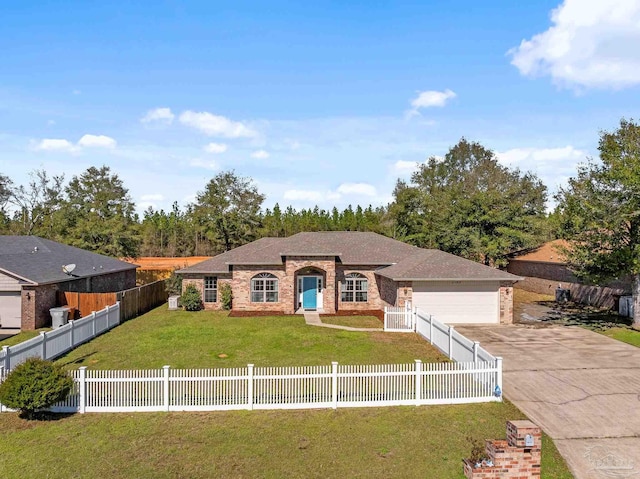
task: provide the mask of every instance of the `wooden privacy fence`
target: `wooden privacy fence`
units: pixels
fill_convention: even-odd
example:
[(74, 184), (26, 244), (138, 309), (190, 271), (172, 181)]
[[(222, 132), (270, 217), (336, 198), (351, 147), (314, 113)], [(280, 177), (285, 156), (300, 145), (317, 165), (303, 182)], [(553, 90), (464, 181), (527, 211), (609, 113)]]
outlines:
[(168, 365), (160, 369), (142, 370), (88, 370), (85, 366), (73, 371), (74, 387), (67, 399), (51, 408), (55, 412), (204, 411), (240, 409), (286, 409), (368, 407), (410, 405), (456, 404), (501, 401), (501, 397), (493, 392), (502, 388), (501, 363), (424, 363), (417, 360), (408, 364), (362, 365), (340, 365), (336, 362), (322, 366), (286, 367), (255, 367), (251, 363), (247, 367), (218, 369), (171, 369)]
[(126, 321), (142, 314), (167, 301), (168, 296), (166, 291), (165, 282), (163, 280), (119, 292), (101, 293), (58, 292), (57, 304), (61, 306), (68, 306), (76, 310), (76, 316), (85, 317), (110, 305), (120, 302), (120, 321)]

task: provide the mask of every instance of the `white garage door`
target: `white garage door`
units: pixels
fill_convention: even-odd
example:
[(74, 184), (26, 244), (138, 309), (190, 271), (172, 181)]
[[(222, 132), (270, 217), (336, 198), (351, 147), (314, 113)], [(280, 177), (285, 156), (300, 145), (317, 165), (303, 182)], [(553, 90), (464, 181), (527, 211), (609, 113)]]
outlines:
[(21, 297), (20, 292), (0, 292), (0, 327), (5, 328), (21, 328)]
[(499, 282), (492, 281), (480, 282), (419, 282), (413, 281), (413, 305), (425, 312), (432, 315), (439, 321), (445, 323), (499, 323)]

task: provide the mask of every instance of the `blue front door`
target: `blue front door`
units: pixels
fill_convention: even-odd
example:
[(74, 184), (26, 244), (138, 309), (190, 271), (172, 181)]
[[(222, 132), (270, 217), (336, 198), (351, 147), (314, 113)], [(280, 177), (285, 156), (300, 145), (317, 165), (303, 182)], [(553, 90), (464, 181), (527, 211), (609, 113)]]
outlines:
[(313, 277), (303, 277), (302, 281), (303, 291), (303, 309), (317, 309), (317, 278)]

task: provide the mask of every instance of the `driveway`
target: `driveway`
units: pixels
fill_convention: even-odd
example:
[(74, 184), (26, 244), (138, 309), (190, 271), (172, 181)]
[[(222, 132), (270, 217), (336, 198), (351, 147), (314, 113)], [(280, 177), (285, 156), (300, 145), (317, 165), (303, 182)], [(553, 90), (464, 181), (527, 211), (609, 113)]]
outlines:
[(481, 343), (491, 353), (504, 359), (504, 395), (553, 438), (559, 450), (567, 461), (575, 477), (593, 479), (620, 478), (640, 479), (640, 349), (579, 327), (553, 326), (538, 328), (523, 325), (501, 326), (461, 326), (455, 328), (466, 336)]

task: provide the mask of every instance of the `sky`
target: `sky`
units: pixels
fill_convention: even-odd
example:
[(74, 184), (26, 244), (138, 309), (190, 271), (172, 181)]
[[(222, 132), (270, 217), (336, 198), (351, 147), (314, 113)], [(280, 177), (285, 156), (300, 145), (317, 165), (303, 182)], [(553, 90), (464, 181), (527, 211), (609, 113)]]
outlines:
[(186, 206), (217, 172), (234, 169), (238, 175), (251, 177), (267, 198), (264, 206), (325, 207), (389, 203), (397, 178), (409, 178), (416, 165), (432, 156), (441, 156), (463, 136), (493, 150), (502, 164), (537, 174), (553, 193), (575, 173), (577, 164), (597, 155), (599, 132), (615, 130), (621, 118), (640, 118), (640, 0), (470, 1), (249, 2), (185, 1), (38, 1), (5, 2), (0, 9), (0, 172), (19, 184), (27, 184), (30, 172), (40, 168), (70, 179), (91, 166), (108, 165), (123, 180), (140, 212), (149, 207), (169, 209), (174, 201)]

